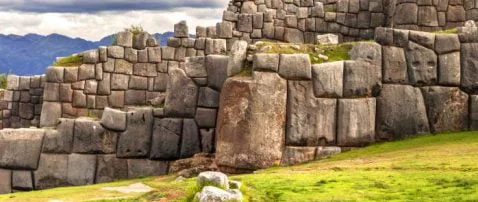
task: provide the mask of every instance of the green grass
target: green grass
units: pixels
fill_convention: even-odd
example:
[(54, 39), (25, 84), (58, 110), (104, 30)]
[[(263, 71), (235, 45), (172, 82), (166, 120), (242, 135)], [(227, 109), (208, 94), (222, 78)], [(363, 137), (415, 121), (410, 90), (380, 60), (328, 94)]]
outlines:
[(68, 67), (78, 66), (82, 64), (83, 62), (83, 57), (81, 56), (75, 55), (77, 56), (71, 56), (63, 58), (53, 63), (53, 66), (57, 66)]
[(241, 70), (241, 71), (234, 75), (232, 76), (235, 77), (251, 77), (253, 72), (253, 68), (251, 64), (250, 63), (246, 63), (242, 69)]
[[(260, 50), (267, 46), (271, 47), (260, 52), (264, 53), (287, 54), (308, 54), (312, 64), (319, 64), (327, 62), (341, 61), (350, 59), (349, 52), (352, 48), (354, 42), (337, 44), (335, 45), (324, 45), (302, 44), (296, 44), (280, 43), (269, 41), (264, 41), (258, 44), (258, 50)], [(329, 60), (326, 60), (319, 58), (319, 54), (327, 56)]]
[[(332, 202), (370, 202), (379, 201), (406, 202), (411, 201), (429, 202), (442, 201), (467, 202), (478, 201), (478, 136), (478, 132), (463, 132), (424, 136), (400, 141), (375, 144), (368, 147), (336, 155), (329, 159), (288, 167), (276, 167), (259, 171), (253, 174), (231, 176), (231, 179), (243, 182), (243, 191), (246, 202)], [(123, 182), (79, 187), (63, 188), (41, 191), (0, 195), (0, 201), (16, 202), (23, 201), (47, 202), (53, 199), (69, 201), (89, 201), (109, 197), (124, 197), (123, 199), (103, 200), (103, 202), (129, 202), (158, 201), (165, 196), (167, 201), (190, 202), (197, 190), (194, 179), (188, 179), (182, 182), (174, 181), (175, 175), (156, 178), (146, 178)], [(102, 191), (100, 187), (130, 184), (138, 181), (142, 182), (157, 189), (151, 193), (136, 195), (123, 195), (119, 193)]]
[(458, 30), (457, 28), (451, 28), (453, 29), (442, 30), (434, 32), (432, 33), (441, 34), (457, 34)]
[(8, 75), (6, 74), (0, 74), (0, 89), (6, 89), (7, 85), (7, 79)]

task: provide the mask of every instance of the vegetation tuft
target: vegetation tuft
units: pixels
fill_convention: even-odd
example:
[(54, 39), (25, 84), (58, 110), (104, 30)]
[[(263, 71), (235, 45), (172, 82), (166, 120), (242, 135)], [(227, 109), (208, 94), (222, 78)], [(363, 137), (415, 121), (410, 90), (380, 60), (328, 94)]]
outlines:
[[(131, 27), (123, 29), (125, 30), (123, 31), (129, 32), (133, 34), (133, 39), (136, 35), (141, 34), (146, 32), (141, 25), (131, 25)], [(112, 45), (117, 45), (117, 34), (113, 35), (113, 38)]]
[(5, 89), (7, 86), (7, 79), (8, 75), (6, 74), (0, 74), (0, 89)]
[(235, 77), (251, 77), (253, 72), (253, 69), (252, 64), (248, 63), (246, 63), (242, 69), (241, 70), (241, 71), (234, 75), (232, 76)]
[(78, 55), (74, 55), (76, 56), (72, 56), (66, 57), (54, 62), (53, 65), (54, 66), (70, 67), (77, 66), (81, 65), (83, 62), (83, 57)]
[(432, 33), (441, 34), (457, 34), (458, 30), (457, 28), (453, 28), (453, 29), (442, 30), (434, 32)]

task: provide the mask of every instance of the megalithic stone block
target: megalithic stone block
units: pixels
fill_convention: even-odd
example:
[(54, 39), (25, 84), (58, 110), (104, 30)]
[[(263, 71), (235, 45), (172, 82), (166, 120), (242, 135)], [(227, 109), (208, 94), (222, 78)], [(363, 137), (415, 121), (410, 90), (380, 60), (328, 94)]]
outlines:
[(175, 117), (194, 117), (197, 102), (199, 87), (195, 84), (193, 80), (189, 78), (183, 70), (179, 69), (175, 69), (170, 72), (169, 80), (167, 87), (167, 91), (165, 105), (165, 115)]
[(119, 136), (117, 148), (117, 157), (134, 157), (136, 158), (149, 156), (151, 141), (152, 130), (153, 122), (153, 116), (151, 108), (136, 108), (136, 109), (127, 113), (127, 126), (126, 131), (122, 132)]

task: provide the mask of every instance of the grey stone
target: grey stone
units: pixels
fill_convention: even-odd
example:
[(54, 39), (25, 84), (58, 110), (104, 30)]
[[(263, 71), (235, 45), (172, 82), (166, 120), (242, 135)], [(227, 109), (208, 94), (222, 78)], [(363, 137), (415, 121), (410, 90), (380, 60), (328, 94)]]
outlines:
[(248, 45), (246, 41), (239, 40), (241, 41), (235, 41), (231, 49), (228, 63), (227, 68), (227, 75), (230, 76), (234, 75), (238, 73), (242, 70), (247, 55), (247, 49)]
[(126, 90), (128, 89), (129, 77), (130, 77), (129, 75), (119, 74), (112, 74), (111, 83), (111, 90)]
[(99, 62), (99, 52), (96, 48), (96, 50), (89, 50), (81, 53), (81, 55), (83, 58), (83, 63), (90, 64), (94, 64)]
[(0, 169), (0, 194), (8, 194), (12, 192), (12, 171), (10, 170)]
[(18, 90), (19, 86), (19, 76), (13, 75), (8, 75), (7, 78), (7, 90)]
[(220, 38), (232, 38), (233, 34), (232, 36), (233, 28), (233, 24), (229, 22), (225, 21), (224, 22), (218, 23), (216, 24), (216, 28), (217, 36)]
[(238, 15), (238, 21), (236, 26), (238, 31), (243, 32), (251, 33), (253, 30), (253, 15), (249, 14), (242, 14), (242, 13)]
[(148, 63), (136, 63), (134, 66), (133, 70), (133, 74), (139, 76), (148, 76), (153, 77), (157, 76), (157, 71), (156, 64)]
[(195, 154), (201, 152), (200, 140), (199, 129), (194, 119), (184, 119), (183, 122), (182, 134), (180, 152), (180, 158), (187, 158), (191, 157)]
[(478, 73), (478, 63), (475, 62), (478, 60), (478, 43), (463, 43), (461, 46), (461, 86), (465, 91), (470, 92), (474, 92), (472, 93), (478, 92), (478, 77), (474, 76)]
[(224, 189), (229, 189), (229, 180), (227, 176), (223, 173), (219, 172), (207, 171), (208, 172), (203, 172), (198, 175), (197, 182), (197, 186), (201, 188), (205, 187), (206, 186), (213, 186), (218, 187)]
[(336, 127), (336, 99), (329, 99), (315, 98), (313, 91), (312, 82), (308, 81), (289, 81), (288, 84), (287, 120), (286, 139), (286, 144), (292, 146), (310, 146), (329, 145), (335, 143)]
[(174, 25), (174, 37), (181, 38), (185, 38), (189, 37), (189, 33), (187, 23), (186, 25), (186, 21), (182, 21)]
[(101, 126), (99, 122), (86, 119), (78, 119), (75, 121), (74, 132), (74, 137), (73, 152), (78, 153), (82, 153), (95, 154), (99, 153), (101, 154), (105, 153), (107, 154), (116, 152), (117, 134), (113, 132), (107, 131)]
[(114, 72), (115, 67), (115, 63), (116, 63), (115, 59), (109, 58), (108, 61), (104, 62), (103, 65), (103, 71), (106, 72)]
[(215, 130), (213, 129), (200, 129), (201, 142), (202, 152), (210, 153), (214, 153), (215, 149)]
[(98, 82), (97, 93), (100, 95), (109, 95), (111, 92), (111, 74), (109, 73), (104, 73), (103, 76), (103, 80), (102, 80)]
[[(426, 48), (431, 49), (433, 50), (435, 45), (435, 34), (426, 32), (412, 31), (410, 31), (409, 34), (409, 40)], [(410, 46), (410, 43), (409, 44)]]
[(159, 91), (163, 92), (166, 91), (167, 87), (167, 84), (169, 79), (169, 75), (165, 73), (158, 73), (158, 75), (155, 79), (154, 77), (154, 88), (153, 86), (154, 91)]
[(392, 46), (383, 46), (383, 83), (408, 83), (407, 66), (404, 49)]
[(368, 62), (374, 65), (381, 66), (382, 64), (382, 48), (379, 44), (375, 43), (365, 42), (360, 42), (355, 44), (354, 44), (352, 49), (351, 49), (349, 53), (350, 57), (351, 60), (355, 60), (364, 61)]
[[(252, 79), (239, 77), (235, 77), (227, 80), (225, 84), (222, 92), (217, 125), (217, 138), (216, 161), (219, 166), (223, 166), (241, 169), (256, 169), (268, 167), (279, 164), (282, 156), (282, 148), (285, 136), (286, 114), (287, 86), (287, 82), (275, 73), (255, 72)], [(242, 144), (237, 144), (238, 139), (242, 140)], [(241, 145), (248, 145), (247, 149)], [(269, 145), (265, 148), (263, 145)], [(264, 123), (259, 125), (258, 122)]]
[(147, 46), (147, 40), (151, 38), (150, 34), (144, 32), (142, 33), (141, 33), (134, 35), (133, 40), (133, 48), (139, 50), (144, 50)]
[(220, 96), (219, 92), (211, 88), (207, 87), (201, 87), (199, 90), (198, 106), (200, 107), (204, 107), (215, 108), (219, 107), (219, 96)]
[(156, 63), (157, 63), (161, 62), (162, 56), (162, 51), (161, 47), (148, 47), (147, 49), (149, 62)]
[(257, 53), (259, 54), (255, 54), (253, 58), (253, 68), (254, 70), (263, 71), (270, 71), (277, 72), (279, 67), (279, 54)]
[(207, 81), (208, 79), (208, 86), (216, 90), (221, 90), (223, 85), (223, 84), (227, 78), (227, 69), (229, 58), (228, 56), (214, 55), (208, 55), (206, 59), (206, 65), (208, 76)]
[(146, 63), (150, 60), (148, 58), (148, 54), (147, 50), (138, 50), (138, 62), (142, 63)]
[(120, 108), (124, 107), (124, 91), (111, 91), (111, 95), (108, 97), (109, 105), (112, 107)]
[(224, 201), (238, 202), (243, 200), (243, 196), (241, 192), (238, 190), (226, 190), (212, 186), (206, 186), (200, 191), (202, 192), (197, 193), (194, 200), (195, 200), (202, 202), (211, 201), (226, 202)]
[(478, 128), (478, 95), (470, 95), (470, 115), (469, 119), (470, 125), (470, 130), (477, 130)]
[(343, 60), (337, 62), (325, 63), (317, 65), (313, 65), (312, 70), (312, 77), (313, 85), (315, 96), (320, 97), (343, 97), (343, 86), (344, 64)]
[(85, 86), (84, 93), (87, 94), (95, 94), (97, 93), (98, 83), (96, 80), (88, 80), (86, 81), (85, 82)]
[(417, 24), (418, 20), (418, 6), (414, 3), (405, 3), (397, 5), (396, 9), (395, 14), (393, 18), (394, 23), (401, 25), (402, 24)]
[(127, 112), (127, 126), (126, 131), (119, 135), (117, 150), (117, 157), (147, 157), (150, 150), (153, 121), (152, 108), (137, 108), (133, 111)]
[(33, 170), (38, 168), (38, 160), (40, 156), (41, 149), (44, 132), (43, 130), (35, 129), (5, 129), (0, 132), (0, 148), (3, 148), (0, 151), (0, 167), (4, 168), (17, 169), (24, 169)]
[(418, 24), (422, 26), (438, 26), (438, 20), (436, 8), (432, 6), (420, 6), (418, 9)]
[(316, 147), (298, 147), (286, 146), (283, 153), (282, 162), (281, 160), (281, 165), (286, 166), (298, 164), (315, 160)]
[(20, 118), (30, 120), (34, 118), (34, 106), (33, 104), (25, 103), (20, 103), (19, 106), (19, 116)]
[[(65, 69), (64, 67), (50, 66), (52, 67), (48, 67), (47, 70), (46, 77), (47, 75), (47, 82), (61, 83), (65, 81), (64, 80)], [(67, 69), (69, 69), (70, 68), (65, 68)]]
[(96, 155), (89, 155), (71, 154), (68, 158), (68, 162), (67, 181), (69, 185), (73, 185), (75, 186), (93, 184), (95, 179), (95, 171), (97, 159)]
[(73, 93), (73, 101), (72, 105), (75, 107), (85, 108), (87, 106), (87, 102), (86, 95), (82, 92), (84, 91), (76, 90)]
[(126, 31), (122, 32), (120, 32), (116, 34), (116, 45), (126, 47), (132, 47), (133, 41), (133, 33)]
[(291, 43), (304, 43), (304, 37), (303, 32), (297, 29), (291, 28), (286, 28), (284, 34), (284, 41)]
[(437, 79), (437, 57), (435, 52), (422, 46), (412, 42), (409, 42), (408, 49), (407, 47), (406, 53), (408, 68), (408, 74), (410, 83), (417, 85), (432, 84), (436, 83)]
[(329, 146), (331, 147), (317, 147), (316, 154), (315, 158), (320, 160), (321, 159), (329, 158), (331, 156), (335, 154), (341, 153), (342, 151), (341, 147)]
[(183, 126), (183, 119), (176, 119), (167, 118), (163, 119), (155, 119), (153, 129), (153, 135), (151, 152), (150, 159), (161, 159), (168, 160), (175, 159), (179, 158), (179, 148), (181, 137), (182, 130)]
[[(12, 174), (12, 189), (16, 190), (25, 191), (29, 191), (33, 190), (33, 179), (32, 172), (30, 171), (13, 171)], [(1, 176), (0, 178), (1, 180)]]
[(167, 91), (165, 107), (164, 106), (166, 116), (187, 117), (193, 117), (195, 113), (195, 110), (197, 102), (198, 92), (198, 88), (194, 82), (189, 78), (183, 70), (179, 69), (171, 70), (168, 83), (168, 87)]
[(450, 53), (439, 55), (438, 62), (439, 60), (438, 76), (439, 74), (438, 82), (440, 85), (451, 86), (459, 86), (460, 84), (461, 73), (460, 52), (453, 52), (455, 53)]
[(133, 72), (133, 64), (125, 60), (121, 59), (116, 59), (115, 62), (115, 73), (128, 74), (132, 74)]
[(190, 57), (186, 58), (185, 67), (185, 71), (188, 77), (195, 78), (201, 77), (199, 78), (207, 77), (207, 73), (205, 64), (206, 62), (206, 57), (202, 56), (199, 56), (195, 57)]
[(105, 183), (128, 178), (128, 163), (126, 159), (124, 159), (116, 158), (116, 155), (98, 155), (97, 160), (98, 158), (98, 163), (96, 171), (95, 180), (96, 183)]
[(344, 97), (364, 97), (376, 96), (380, 92), (381, 84), (381, 67), (366, 62), (360, 61), (345, 61), (344, 70), (344, 86), (343, 93)]
[(47, 101), (60, 101), (60, 94), (59, 87), (59, 83), (46, 83), (44, 90), (44, 100)]
[(197, 108), (195, 119), (200, 127), (203, 128), (214, 128), (216, 124), (216, 119), (217, 111), (216, 109), (202, 108)]
[(166, 175), (168, 172), (168, 162), (166, 161), (153, 161), (145, 159), (128, 159), (128, 178), (132, 179), (135, 178), (153, 176), (157, 176)]
[(341, 99), (338, 101), (337, 136), (337, 145), (342, 146), (362, 146), (374, 142), (375, 138), (375, 122), (376, 102), (375, 98), (366, 98), (362, 99)]
[(146, 90), (148, 87), (148, 79), (147, 77), (137, 76), (131, 76), (129, 80), (129, 89), (142, 90)]
[(42, 154), (40, 158), (39, 165), (38, 169), (33, 173), (34, 177), (34, 181), (35, 189), (39, 190), (70, 185), (67, 181), (68, 169), (68, 155), (60, 154), (62, 155), (56, 154)]
[(108, 57), (114, 58), (121, 59), (125, 58), (125, 51), (124, 47), (118, 46), (109, 46), (108, 49), (107, 54), (108, 52)]
[(123, 112), (123, 111), (110, 108), (106, 107), (108, 108), (105, 108), (102, 116), (100, 121), (102, 125), (103, 126), (108, 129), (118, 131), (122, 131), (126, 130), (126, 112)]
[(311, 70), (311, 63), (308, 55), (304, 54), (295, 54), (291, 55), (285, 54), (281, 54), (280, 57), (279, 74), (283, 77), (289, 80), (307, 80), (311, 79), (312, 75)]
[(460, 42), (457, 34), (437, 34), (435, 40), (435, 50), (438, 54), (451, 53), (449, 52), (459, 51), (460, 49)]
[(138, 51), (132, 48), (125, 48), (124, 53), (125, 51), (125, 55), (124, 58), (129, 62), (130, 62), (134, 63), (138, 61)]
[(95, 73), (95, 65), (87, 64), (83, 64), (79, 67), (78, 76), (78, 80), (83, 80), (94, 79), (96, 78)]
[(40, 126), (43, 127), (51, 127), (56, 125), (58, 121), (59, 118), (61, 118), (62, 112), (60, 103), (50, 102), (43, 102), (42, 113), (41, 112), (42, 115), (40, 121)]
[(469, 111), (468, 106), (468, 95), (460, 90), (459, 88), (451, 87), (440, 87), (437, 86), (433, 87), (425, 87), (421, 89), (423, 94), (428, 115), (431, 132), (438, 133), (443, 132), (468, 130), (468, 115)]
[(46, 130), (45, 135), (43, 142), (43, 146), (42, 151), (44, 153), (71, 153), (73, 144), (74, 128), (74, 123), (75, 123), (73, 119), (59, 119), (59, 123), (57, 126), (57, 130)]
[(128, 105), (145, 105), (146, 103), (146, 91), (144, 90), (129, 90), (125, 91), (125, 104)]

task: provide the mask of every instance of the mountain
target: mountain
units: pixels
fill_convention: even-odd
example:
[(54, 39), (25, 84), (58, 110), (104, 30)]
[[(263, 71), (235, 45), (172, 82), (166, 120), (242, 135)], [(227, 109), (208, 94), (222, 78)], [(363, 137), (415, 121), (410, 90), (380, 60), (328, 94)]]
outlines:
[[(20, 75), (32, 75), (43, 74), (45, 73), (45, 69), (55, 61), (56, 57), (65, 56), (84, 51), (97, 48), (100, 46), (110, 45), (113, 40), (113, 34), (105, 37), (99, 41), (90, 41), (79, 38), (73, 38), (58, 34), (53, 34), (46, 36), (35, 34), (28, 34), (24, 36), (14, 35), (4, 35), (0, 34), (0, 73), (10, 73)], [(171, 32), (167, 32), (163, 33), (157, 33), (153, 35), (161, 45), (166, 45), (167, 39), (175, 35)]]

